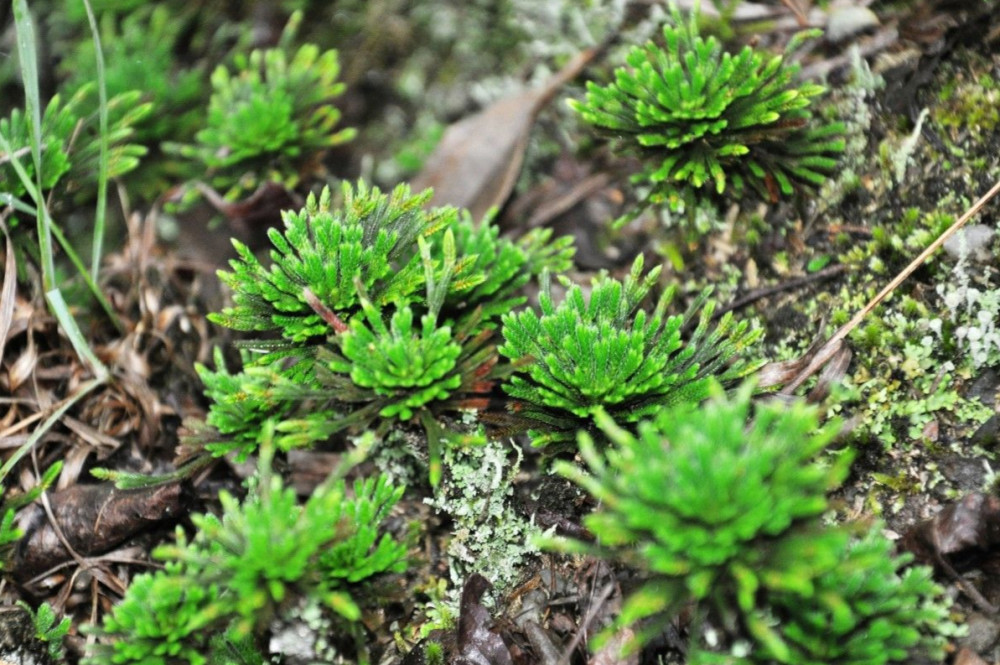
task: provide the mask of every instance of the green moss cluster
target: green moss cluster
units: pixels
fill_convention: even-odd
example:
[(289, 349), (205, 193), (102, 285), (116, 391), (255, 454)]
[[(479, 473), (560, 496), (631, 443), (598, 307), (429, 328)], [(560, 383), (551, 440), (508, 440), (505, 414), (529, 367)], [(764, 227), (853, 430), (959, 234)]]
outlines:
[(290, 19), (279, 46), (236, 55), (233, 70), (221, 65), (211, 74), (212, 93), (208, 105), (205, 126), (196, 133), (194, 145), (175, 145), (170, 149), (196, 161), (210, 173), (210, 182), (232, 198), (254, 190), (261, 182), (278, 180), (290, 188), (297, 185), (309, 163), (318, 160), (326, 150), (352, 139), (356, 131), (351, 128), (334, 131), (341, 114), (333, 102), (345, 89), (338, 79), (340, 68), (337, 50), (322, 51), (314, 44), (304, 44), (293, 53), (288, 46), (303, 17), (300, 11)]
[[(590, 428), (595, 414), (607, 412), (622, 423), (633, 423), (675, 403), (697, 403), (706, 397), (709, 383), (714, 378), (731, 384), (755, 369), (745, 353), (759, 335), (746, 321), (737, 323), (729, 314), (712, 327), (713, 304), (705, 305), (707, 293), (702, 294), (684, 315), (666, 316), (666, 308), (674, 294), (671, 288), (663, 292), (651, 314), (638, 308), (660, 275), (658, 267), (643, 276), (643, 261), (640, 255), (623, 283), (605, 276), (595, 279), (588, 298), (577, 284), (570, 287), (562, 303), (555, 305), (548, 283), (544, 281), (539, 299), (540, 315), (531, 310), (504, 315), (504, 343), (498, 350), (518, 366), (503, 390), (518, 400), (517, 415), (531, 423), (534, 446), (573, 442), (577, 430)], [(682, 342), (681, 329), (697, 313), (701, 319), (688, 341)]]
[(550, 241), (548, 232), (536, 231), (515, 242), (502, 238), (491, 224), (474, 225), (468, 214), (449, 208), (423, 209), (431, 192), (414, 195), (403, 185), (387, 195), (362, 183), (344, 186), (341, 206), (335, 209), (328, 189), (320, 198), (311, 197), (303, 210), (285, 215), (285, 231), (271, 230), (271, 264), (267, 267), (245, 246), (236, 242), (239, 257), (221, 278), (234, 289), (234, 304), (213, 319), (237, 330), (279, 332), (281, 340), (263, 339), (244, 344), (258, 354), (247, 357), (241, 374), (199, 369), (214, 402), (207, 421), (217, 434), (202, 429), (195, 442), (216, 456), (234, 450), (245, 456), (254, 450), (262, 418), (280, 416), (278, 445), (283, 448), (313, 444), (345, 429), (416, 418), (428, 434), (430, 477), (434, 484), (440, 478), (441, 430), (435, 421), (442, 411), (484, 404), (498, 375), (496, 350), (490, 340), (502, 312), (525, 301), (519, 290), (533, 275), (547, 269), (564, 270), (572, 251), (567, 240)]
[(802, 33), (791, 40), (784, 55), (770, 57), (746, 45), (738, 54), (725, 53), (719, 40), (699, 35), (696, 10), (685, 20), (673, 4), (673, 24), (663, 27), (663, 47), (651, 42), (633, 49), (626, 58), (627, 67), (616, 70), (614, 82), (606, 86), (588, 83), (586, 101), (570, 101), (584, 119), (620, 139), (627, 151), (638, 154), (646, 165), (634, 180), (650, 187), (649, 200), (654, 203), (693, 203), (697, 192), (708, 185), (719, 195), (728, 189), (738, 197), (747, 185), (758, 191), (765, 200), (775, 201), (780, 194), (791, 195), (796, 184), (821, 185), (837, 165), (837, 156), (844, 148), (842, 123), (813, 126), (810, 109), (811, 99), (825, 91), (821, 85), (793, 83), (798, 67), (784, 60), (803, 40), (818, 33)]
[(751, 411), (749, 386), (728, 399), (716, 385), (712, 399), (700, 407), (688, 404), (664, 410), (638, 425), (636, 435), (618, 427), (609, 416), (599, 416), (599, 425), (614, 444), (601, 453), (588, 435), (581, 435), (580, 447), (590, 473), (563, 461), (556, 470), (583, 486), (601, 505), (585, 522), (596, 541), (554, 541), (560, 549), (593, 553), (638, 568), (643, 582), (626, 601), (613, 629), (630, 628), (634, 633), (626, 648), (635, 649), (661, 630), (683, 608), (694, 602), (695, 627), (711, 626), (717, 644), (710, 647), (697, 632), (693, 636), (692, 663), (881, 663), (907, 661), (915, 649), (939, 658), (951, 627), (940, 589), (932, 582), (930, 569), (918, 568), (898, 572), (910, 559), (891, 555), (892, 543), (875, 530), (855, 539), (846, 527), (825, 525), (821, 515), (830, 508), (826, 497), (847, 475), (852, 455), (843, 452), (828, 460), (819, 459), (840, 427), (836, 420), (817, 430), (817, 411), (806, 407), (775, 402), (761, 404)]
[(255, 488), (242, 502), (225, 492), (221, 493), (222, 515), (195, 515), (193, 521), (198, 530), (190, 543), (179, 529), (177, 545), (160, 547), (155, 554), (168, 562), (162, 571), (140, 575), (131, 584), (127, 595), (107, 616), (98, 633), (113, 641), (96, 650), (88, 662), (95, 664), (188, 662), (197, 665), (207, 662), (212, 651), (254, 641), (292, 598), (308, 598), (350, 623), (360, 620), (361, 611), (351, 592), (371, 576), (405, 568), (406, 546), (379, 532), (381, 524), (404, 491), (380, 477), (356, 481), (351, 494), (336, 473), (316, 489), (304, 503), (270, 471), (270, 457), (265, 450)]

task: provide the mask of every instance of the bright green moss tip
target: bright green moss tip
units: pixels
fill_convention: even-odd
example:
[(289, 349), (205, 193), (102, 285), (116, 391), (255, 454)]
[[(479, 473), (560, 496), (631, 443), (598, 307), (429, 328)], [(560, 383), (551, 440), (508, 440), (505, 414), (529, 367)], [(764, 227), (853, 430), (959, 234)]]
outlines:
[(698, 35), (697, 7), (685, 21), (675, 4), (671, 6), (673, 24), (663, 27), (663, 46), (650, 42), (632, 49), (626, 59), (627, 66), (615, 70), (615, 81), (605, 86), (589, 82), (585, 101), (570, 100), (570, 105), (587, 121), (620, 140), (622, 148), (643, 158), (645, 167), (633, 180), (651, 188), (650, 203), (689, 201), (707, 187), (719, 195), (727, 191), (739, 197), (747, 184), (769, 201), (792, 194), (796, 185), (819, 185), (836, 166), (837, 157), (844, 147), (841, 122), (817, 126), (809, 109), (812, 99), (825, 90), (817, 84), (793, 82), (800, 66), (786, 62), (786, 58), (804, 39), (818, 35), (817, 31), (803, 32), (793, 38), (782, 55), (773, 56), (746, 46), (736, 54), (726, 53), (717, 38)]

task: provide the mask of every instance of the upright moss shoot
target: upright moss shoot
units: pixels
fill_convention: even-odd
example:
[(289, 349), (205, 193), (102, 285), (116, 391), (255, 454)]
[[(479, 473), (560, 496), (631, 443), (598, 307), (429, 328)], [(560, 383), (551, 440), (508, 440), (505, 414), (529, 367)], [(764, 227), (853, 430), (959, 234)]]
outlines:
[(571, 105), (588, 122), (619, 139), (619, 146), (641, 158), (645, 166), (633, 181), (650, 188), (649, 203), (692, 204), (705, 188), (740, 196), (748, 184), (770, 202), (791, 194), (796, 184), (819, 185), (834, 168), (844, 144), (840, 122), (816, 126), (809, 108), (812, 100), (825, 90), (821, 85), (793, 83), (800, 66), (788, 62), (788, 57), (804, 39), (818, 35), (817, 31), (803, 32), (790, 41), (783, 55), (771, 56), (747, 46), (734, 55), (724, 51), (718, 39), (699, 35), (697, 6), (686, 20), (674, 4), (671, 11), (674, 24), (663, 27), (663, 47), (652, 42), (631, 49), (626, 59), (627, 66), (616, 70), (614, 82), (604, 86), (589, 81), (585, 101), (570, 100)]

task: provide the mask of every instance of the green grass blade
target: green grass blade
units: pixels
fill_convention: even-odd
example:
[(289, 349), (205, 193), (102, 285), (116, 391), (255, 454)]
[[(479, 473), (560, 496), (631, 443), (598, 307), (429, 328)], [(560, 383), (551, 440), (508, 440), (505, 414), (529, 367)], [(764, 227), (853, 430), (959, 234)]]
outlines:
[[(29, 195), (36, 203), (36, 208), (31, 208), (22, 202), (20, 207), (15, 204), (19, 201), (8, 195), (9, 200), (3, 201), (13, 205), (16, 209), (28, 211), (37, 215), (43, 222), (45, 226), (56, 238), (76, 268), (84, 279), (88, 287), (108, 317), (118, 330), (123, 331), (124, 327), (108, 301), (91, 277), (82, 261), (59, 227), (52, 222), (43, 198), (36, 185), (31, 179), (18, 158), (13, 152), (11, 145), (4, 135), (0, 133), (0, 152), (4, 152), (9, 156), (11, 164)], [(51, 260), (51, 236), (50, 234), (49, 256)], [(43, 271), (45, 261), (43, 256)]]
[(29, 13), (26, 0), (13, 0), (13, 4), (19, 65), (25, 95), (26, 115), (31, 127), (31, 152), (35, 168), (35, 182), (32, 187), (28, 187), (29, 178), (23, 168), (18, 168), (18, 161), (9, 144), (4, 146), (20, 178), (36, 203), (37, 213), (36, 218), (38, 230), (40, 256), (42, 270), (43, 290), (47, 292), (54, 287), (53, 282), (55, 272), (52, 248), (51, 223), (42, 198), (41, 117), (40, 95), (38, 83), (37, 46), (33, 21)]
[(82, 359), (91, 367), (96, 379), (102, 382), (108, 377), (108, 371), (101, 361), (96, 356), (83, 336), (75, 320), (67, 306), (61, 292), (57, 289), (52, 289), (45, 294), (50, 307), (78, 355)]
[[(33, 183), (6, 137), (0, 135), (0, 146), (9, 157), (11, 163), (35, 204), (43, 287), (50, 308), (81, 359), (89, 364), (98, 382), (103, 382), (107, 376), (107, 370), (90, 348), (54, 282), (55, 272), (52, 240), (53, 224), (42, 192), (42, 164), (41, 109), (38, 79), (36, 40), (33, 22), (29, 13), (26, 0), (13, 0), (20, 70), (25, 93), (26, 115), (31, 124), (31, 152), (35, 167), (35, 179)], [(110, 306), (63, 235), (59, 232), (60, 242), (87, 281), (88, 286), (116, 325), (120, 325)]]
[(4, 192), (0, 194), (0, 205), (9, 206), (15, 210), (33, 216), (37, 215), (37, 211), (36, 208), (28, 204), (9, 193)]
[(100, 264), (102, 257), (106, 218), (106, 206), (109, 163), (108, 138), (108, 109), (104, 59), (99, 30), (90, 0), (83, 0), (93, 38), (96, 56), (96, 68), (99, 98), (99, 145), (100, 149), (97, 198), (92, 245), (92, 258), (90, 276), (95, 283), (98, 279)]

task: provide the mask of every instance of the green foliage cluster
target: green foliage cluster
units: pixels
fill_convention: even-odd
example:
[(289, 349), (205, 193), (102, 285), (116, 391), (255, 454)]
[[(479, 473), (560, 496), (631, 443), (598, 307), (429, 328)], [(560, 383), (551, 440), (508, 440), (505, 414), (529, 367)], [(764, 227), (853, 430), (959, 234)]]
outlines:
[[(57, 94), (49, 102), (42, 115), (41, 130), (42, 141), (41, 180), (43, 190), (49, 191), (62, 181), (70, 191), (84, 191), (89, 197), (97, 179), (100, 146), (98, 141), (99, 127), (94, 84), (82, 85), (71, 97), (65, 100)], [(137, 124), (151, 112), (151, 105), (140, 101), (140, 92), (129, 91), (108, 99), (109, 177), (118, 177), (134, 169), (146, 151), (145, 147), (132, 142)], [(12, 157), (17, 159), (33, 179), (36, 169), (30, 156), (31, 132), (28, 118), (18, 109), (14, 109), (9, 117), (0, 119), (0, 133), (12, 150), (13, 156), (0, 152), (0, 191), (21, 198), (27, 193), (12, 163)]]
[(413, 326), (414, 313), (410, 307), (399, 308), (393, 313), (388, 328), (383, 321), (380, 314), (370, 303), (363, 301), (365, 320), (359, 317), (352, 320), (350, 327), (343, 335), (339, 347), (343, 357), (331, 362), (329, 368), (333, 371), (349, 375), (352, 382), (361, 389), (370, 389), (380, 396), (391, 397), (403, 391), (406, 397), (382, 408), (379, 413), (385, 417), (398, 417), (405, 421), (413, 417), (413, 410), (435, 400), (445, 399), (461, 384), (462, 376), (454, 370), (463, 347), (453, 340), (451, 326), (437, 326), (436, 314), (423, 314), (418, 329)]
[(234, 240), (239, 259), (231, 263), (233, 272), (221, 272), (220, 277), (233, 291), (234, 306), (211, 318), (221, 325), (243, 331), (278, 331), (284, 339), (299, 344), (331, 333), (326, 311), (342, 313), (341, 320), (360, 310), (362, 294), (377, 306), (413, 298), (420, 299), (424, 275), (416, 238), (430, 236), (458, 222), (457, 212), (449, 207), (424, 211), (430, 192), (412, 196), (407, 187), (397, 187), (389, 196), (361, 181), (356, 188), (345, 184), (339, 209), (334, 209), (331, 190), (325, 189), (319, 198), (310, 197), (303, 210), (283, 214), (285, 231), (273, 229), (268, 232), (273, 248), (270, 252), (271, 265), (265, 267), (248, 246)]
[[(120, 9), (103, 13), (100, 22), (100, 35), (105, 64), (104, 75), (107, 93), (110, 98), (133, 91), (141, 91), (143, 100), (151, 103), (156, 112), (148, 114), (136, 125), (136, 140), (151, 147), (165, 140), (178, 141), (193, 135), (199, 121), (199, 107), (207, 91), (204, 73), (198, 69), (181, 67), (175, 54), (184, 24), (171, 8), (160, 5), (139, 7), (119, 17)], [(79, 40), (60, 63), (59, 70), (65, 78), (63, 89), (76, 90), (97, 80), (95, 45), (92, 39)]]
[(716, 384), (713, 399), (699, 407), (687, 403), (663, 410), (638, 426), (635, 434), (620, 428), (608, 415), (598, 415), (599, 425), (614, 444), (601, 453), (587, 433), (580, 436), (580, 449), (591, 473), (566, 462), (558, 462), (557, 471), (583, 486), (601, 505), (585, 522), (598, 544), (560, 540), (559, 548), (590, 552), (627, 563), (641, 570), (643, 582), (626, 602), (615, 626), (637, 625), (633, 649), (658, 631), (687, 603), (696, 602), (696, 625), (705, 622), (724, 633), (723, 653), (707, 653), (700, 634), (693, 635), (692, 663), (880, 663), (906, 661), (914, 648), (941, 657), (944, 636), (952, 627), (938, 589), (926, 568), (901, 569), (910, 559), (892, 555), (892, 544), (874, 528), (858, 538), (846, 527), (824, 525), (821, 515), (829, 508), (826, 494), (845, 480), (852, 455), (842, 451), (823, 461), (819, 457), (839, 430), (837, 421), (818, 429), (815, 409), (774, 402), (759, 404), (751, 414), (750, 385), (728, 399)]
[(63, 640), (69, 632), (71, 622), (69, 617), (65, 616), (57, 623), (55, 610), (46, 602), (41, 603), (34, 611), (23, 601), (18, 604), (31, 614), (36, 639), (47, 645), (47, 655), (54, 660), (58, 660), (64, 658), (64, 651)]
[(356, 187), (344, 184), (341, 206), (334, 208), (330, 190), (308, 200), (303, 210), (285, 215), (285, 231), (271, 230), (271, 264), (266, 267), (245, 245), (235, 243), (239, 256), (220, 277), (233, 289), (233, 306), (213, 318), (216, 322), (240, 330), (278, 333), (281, 339), (251, 340), (244, 344), (258, 355), (245, 357), (244, 371), (233, 375), (220, 366), (215, 372), (199, 369), (214, 403), (207, 420), (220, 437), (202, 431), (201, 444), (217, 456), (235, 450), (244, 456), (254, 451), (262, 419), (281, 418), (277, 441), (280, 448), (311, 444), (345, 428), (381, 421), (418, 419), (429, 435), (431, 478), (436, 481), (440, 473), (439, 428), (433, 419), (441, 410), (483, 403), (498, 375), (496, 350), (489, 340), (502, 312), (525, 301), (519, 290), (533, 275), (547, 269), (565, 271), (572, 251), (568, 239), (551, 241), (548, 232), (533, 232), (516, 242), (499, 237), (498, 230), (486, 221), (479, 225), (453, 208), (423, 209), (431, 192), (414, 195), (403, 185), (387, 195), (360, 182)]
[(154, 554), (167, 562), (164, 570), (136, 577), (124, 598), (106, 618), (98, 633), (115, 640), (94, 652), (90, 664), (157, 663), (187, 662), (197, 665), (208, 661), (210, 651), (250, 642), (295, 599), (305, 597), (319, 602), (350, 625), (360, 619), (360, 608), (352, 595), (361, 583), (380, 573), (399, 572), (405, 568), (406, 547), (378, 530), (404, 489), (390, 485), (383, 476), (356, 481), (351, 494), (335, 472), (300, 505), (294, 490), (283, 486), (280, 478), (271, 474), (269, 452), (263, 451), (256, 485), (242, 502), (225, 492), (221, 493), (222, 515), (194, 515), (196, 534), (189, 543), (179, 528), (177, 545), (158, 548)]
[[(666, 316), (666, 309), (674, 294), (673, 288), (663, 292), (651, 314), (638, 308), (658, 279), (659, 266), (642, 276), (643, 260), (640, 254), (623, 282), (602, 275), (594, 280), (588, 299), (579, 285), (571, 285), (562, 303), (554, 305), (549, 281), (545, 277), (539, 298), (540, 315), (530, 309), (503, 316), (505, 342), (498, 350), (514, 362), (516, 369), (503, 390), (520, 401), (516, 413), (530, 422), (535, 446), (554, 444), (553, 451), (574, 443), (577, 430), (592, 428), (592, 419), (599, 413), (607, 413), (621, 423), (634, 423), (676, 403), (696, 403), (707, 397), (710, 383), (714, 379), (730, 385), (760, 366), (745, 359), (747, 349), (759, 336), (761, 331), (751, 329), (747, 322), (735, 322), (729, 313), (712, 326), (713, 303), (706, 304), (707, 292), (699, 296), (684, 315)], [(698, 313), (700, 322), (687, 342), (682, 341), (682, 328)]]
[(6, 489), (3, 483), (4, 475), (0, 472), (0, 496), (4, 496), (0, 504), (0, 547), (0, 571), (6, 568), (16, 545), (23, 533), (15, 524), (15, 519), (19, 510), (33, 502), (41, 496), (42, 492), (49, 488), (55, 481), (62, 469), (63, 464), (60, 460), (46, 470), (37, 484), (28, 491), (16, 496), (6, 495)]
[(249, 56), (237, 54), (233, 72), (221, 64), (211, 75), (212, 92), (204, 128), (196, 133), (196, 144), (175, 147), (181, 154), (197, 161), (210, 171), (212, 185), (227, 189), (230, 196), (254, 189), (263, 180), (277, 180), (292, 188), (297, 184), (304, 169), (327, 149), (350, 140), (355, 134), (353, 129), (334, 130), (341, 113), (331, 102), (344, 91), (344, 85), (337, 82), (340, 66), (336, 50), (321, 51), (315, 44), (304, 44), (293, 54), (288, 46), (302, 18), (300, 11), (292, 16), (277, 48), (253, 50)]
[(711, 185), (718, 195), (728, 190), (739, 197), (747, 184), (768, 201), (792, 194), (795, 184), (820, 185), (836, 165), (836, 157), (844, 148), (841, 123), (811, 126), (810, 100), (825, 90), (817, 84), (793, 84), (799, 66), (786, 62), (787, 55), (816, 32), (803, 32), (791, 40), (784, 55), (768, 56), (746, 45), (738, 54), (725, 53), (718, 39), (699, 36), (697, 10), (685, 21), (675, 4), (672, 8), (673, 24), (663, 27), (664, 47), (651, 42), (631, 50), (626, 59), (627, 67), (616, 69), (614, 82), (604, 86), (588, 83), (586, 100), (570, 102), (586, 121), (621, 139), (626, 149), (641, 156), (646, 166), (633, 180), (650, 187), (649, 203), (668, 203), (673, 207), (682, 202), (691, 209), (701, 189)]

